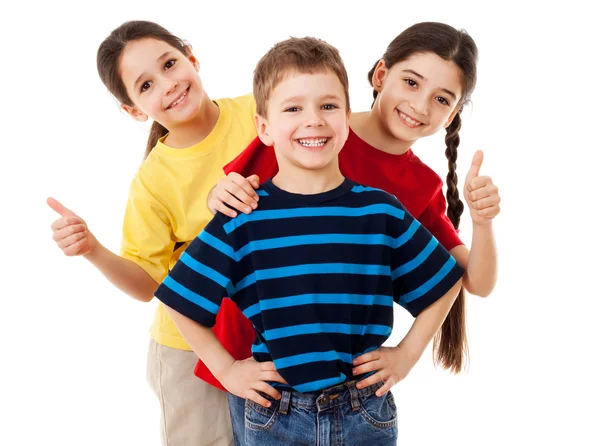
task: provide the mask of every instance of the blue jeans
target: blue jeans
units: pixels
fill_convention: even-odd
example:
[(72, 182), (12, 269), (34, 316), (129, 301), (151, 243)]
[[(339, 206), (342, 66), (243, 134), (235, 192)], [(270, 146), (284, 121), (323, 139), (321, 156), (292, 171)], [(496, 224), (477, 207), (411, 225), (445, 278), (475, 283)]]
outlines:
[(234, 441), (234, 446), (245, 446), (245, 427), (244, 423), (245, 403), (244, 399), (230, 393), (226, 393), (228, 398), (230, 414), (232, 425)]
[(245, 442), (240, 442), (248, 446), (265, 446), (285, 444), (319, 446), (335, 445), (396, 446), (398, 436), (396, 410), (393, 395), (389, 392), (381, 398), (374, 394), (384, 383), (379, 383), (360, 390), (355, 387), (356, 382), (350, 382), (317, 392), (305, 393), (283, 391), (281, 401), (276, 401), (267, 396), (273, 403), (270, 408), (266, 408), (246, 399), (243, 413), (239, 404), (234, 404), (231, 413), (235, 436), (243, 422)]

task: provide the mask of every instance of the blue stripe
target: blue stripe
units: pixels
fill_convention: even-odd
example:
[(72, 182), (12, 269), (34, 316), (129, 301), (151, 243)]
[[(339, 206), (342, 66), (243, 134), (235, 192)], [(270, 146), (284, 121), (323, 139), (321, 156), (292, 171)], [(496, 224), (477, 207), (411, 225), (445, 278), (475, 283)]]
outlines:
[(415, 218), (407, 230), (400, 236), (396, 239), (396, 244), (393, 248), (398, 248), (402, 246), (411, 239), (416, 232), (421, 226), (422, 225), (418, 222)]
[(318, 274), (346, 274), (369, 275), (390, 275), (389, 265), (350, 264), (338, 263), (325, 263), (323, 264), (307, 264), (285, 267), (275, 268), (255, 271), (238, 282), (236, 286), (236, 292), (241, 290), (253, 284), (259, 280), (264, 280), (303, 275)]
[(266, 345), (267, 344), (262, 343), (258, 345), (252, 345), (252, 352), (255, 353), (265, 353), (269, 354), (269, 351)]
[(260, 189), (261, 190), (257, 190), (256, 192), (258, 196), (269, 196), (268, 192), (264, 190)]
[(237, 261), (241, 259), (252, 252), (257, 251), (275, 249), (296, 246), (326, 244), (349, 244), (372, 245), (381, 245), (391, 247), (395, 246), (397, 240), (392, 237), (382, 234), (317, 234), (315, 235), (310, 235), (292, 236), (261, 240), (249, 242), (235, 253)]
[(400, 300), (408, 303), (424, 295), (444, 279), (456, 264), (454, 257), (450, 256), (446, 263), (442, 267), (437, 273), (426, 282), (418, 288), (410, 292), (399, 297)]
[(438, 241), (434, 238), (432, 238), (425, 248), (412, 260), (402, 265), (395, 269), (392, 273), (392, 280), (395, 280), (399, 277), (415, 269), (419, 266), (428, 258), (438, 245)]
[(305, 324), (279, 328), (277, 329), (265, 330), (264, 336), (267, 341), (293, 336), (322, 333), (337, 333), (349, 335), (356, 335), (373, 334), (385, 336), (391, 334), (391, 327), (383, 325), (367, 325), (335, 323), (315, 323), (313, 324)]
[(163, 284), (181, 297), (191, 302), (209, 312), (213, 314), (218, 314), (219, 306), (202, 296), (190, 290), (177, 282), (178, 281), (173, 280), (171, 276), (167, 276), (163, 282)]
[(381, 191), (383, 190), (374, 188), (357, 185), (356, 185), (350, 190), (355, 193), (370, 192), (383, 192)]
[(347, 378), (345, 374), (340, 373), (339, 377), (320, 380), (306, 383), (294, 386), (294, 389), (299, 392), (308, 392), (315, 391), (323, 389), (334, 386), (337, 384), (344, 382)]
[(222, 241), (205, 231), (203, 231), (199, 236), (200, 240), (201, 240), (210, 246), (219, 251), (230, 258), (235, 259), (235, 253), (233, 249), (228, 245)]
[(353, 359), (351, 354), (338, 352), (334, 350), (324, 352), (314, 352), (290, 356), (274, 360), (277, 370), (298, 365), (324, 361), (333, 361), (340, 360), (351, 365)]
[(229, 279), (213, 269), (199, 262), (185, 252), (184, 252), (180, 258), (181, 261), (191, 269), (201, 275), (210, 279), (218, 284), (224, 288), (227, 288), (230, 283)]
[(300, 295), (290, 296), (281, 298), (265, 299), (249, 307), (243, 311), (244, 315), (249, 319), (262, 311), (303, 305), (330, 304), (361, 305), (367, 306), (378, 305), (391, 307), (393, 304), (392, 296), (386, 295), (339, 294), (304, 294)]
[(292, 209), (267, 210), (263, 211), (257, 210), (249, 214), (241, 214), (224, 225), (225, 232), (228, 234), (248, 222), (278, 219), (287, 219), (305, 217), (358, 217), (377, 214), (385, 214), (393, 216), (399, 219), (404, 219), (405, 212), (399, 208), (386, 204), (376, 204), (357, 208), (341, 207), (292, 208)]

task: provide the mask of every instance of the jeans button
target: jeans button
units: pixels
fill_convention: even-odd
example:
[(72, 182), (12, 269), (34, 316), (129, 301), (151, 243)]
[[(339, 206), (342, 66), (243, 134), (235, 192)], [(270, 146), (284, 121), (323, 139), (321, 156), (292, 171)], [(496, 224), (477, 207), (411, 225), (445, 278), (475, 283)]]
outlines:
[(325, 405), (329, 404), (330, 400), (329, 396), (328, 395), (324, 395), (321, 399), (321, 404)]

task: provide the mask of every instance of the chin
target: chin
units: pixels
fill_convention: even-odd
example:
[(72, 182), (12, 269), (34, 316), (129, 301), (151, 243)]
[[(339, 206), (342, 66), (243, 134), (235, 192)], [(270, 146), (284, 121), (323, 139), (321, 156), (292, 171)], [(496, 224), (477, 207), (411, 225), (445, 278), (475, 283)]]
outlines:
[(304, 169), (314, 171), (322, 170), (325, 169), (331, 165), (332, 161), (322, 162), (324, 161), (310, 161), (306, 160), (308, 161), (297, 161), (297, 165)]

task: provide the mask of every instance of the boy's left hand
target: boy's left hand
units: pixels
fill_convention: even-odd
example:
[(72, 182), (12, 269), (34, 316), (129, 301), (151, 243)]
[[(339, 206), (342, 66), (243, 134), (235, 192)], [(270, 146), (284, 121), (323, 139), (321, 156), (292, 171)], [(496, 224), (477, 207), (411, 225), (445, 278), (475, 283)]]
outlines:
[(355, 376), (374, 371), (378, 371), (357, 383), (357, 388), (361, 389), (385, 380), (385, 384), (377, 390), (376, 394), (379, 398), (384, 395), (396, 384), (405, 378), (416, 363), (416, 361), (409, 356), (400, 345), (396, 347), (381, 347), (376, 350), (362, 355), (353, 360), (353, 373)]
[(491, 178), (487, 176), (480, 176), (479, 173), (483, 160), (483, 152), (479, 150), (475, 154), (473, 158), (472, 164), (466, 177), (465, 184), (463, 192), (474, 224), (486, 224), (499, 214), (500, 210), (499, 204), (501, 200), (499, 195), (497, 186), (494, 185)]

